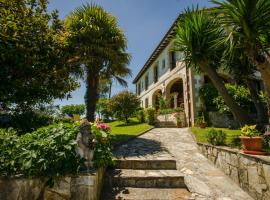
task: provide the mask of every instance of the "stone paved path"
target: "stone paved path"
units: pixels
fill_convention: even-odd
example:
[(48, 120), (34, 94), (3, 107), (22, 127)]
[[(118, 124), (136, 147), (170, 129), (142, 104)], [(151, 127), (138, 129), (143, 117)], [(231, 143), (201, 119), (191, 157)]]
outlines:
[(149, 131), (149, 137), (155, 140), (159, 140), (177, 160), (177, 169), (185, 174), (185, 182), (190, 192), (194, 193), (193, 196), (197, 196), (196, 200), (197, 199), (218, 200), (251, 200), (252, 198), (246, 193), (235, 183), (220, 170), (215, 167), (211, 162), (200, 153), (194, 140), (188, 128), (178, 129), (170, 128), (172, 129), (168, 129), (155, 129), (150, 133)]
[(185, 175), (185, 183), (192, 195), (189, 199), (204, 200), (252, 200), (252, 198), (246, 193), (220, 170), (215, 167), (200, 153), (194, 140), (188, 128), (179, 129), (175, 128), (156, 128), (141, 136), (125, 145), (122, 145), (115, 153), (118, 157), (128, 159), (137, 159), (141, 160), (146, 159), (169, 159), (174, 158), (177, 162), (177, 170)]

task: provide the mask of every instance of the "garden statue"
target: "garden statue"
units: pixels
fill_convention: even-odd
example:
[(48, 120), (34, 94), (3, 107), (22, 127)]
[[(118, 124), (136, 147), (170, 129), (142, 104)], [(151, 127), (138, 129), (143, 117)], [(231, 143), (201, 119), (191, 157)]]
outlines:
[(81, 122), (80, 127), (80, 132), (78, 133), (76, 141), (77, 141), (77, 145), (76, 150), (77, 154), (79, 154), (81, 158), (85, 159), (84, 166), (88, 172), (92, 167), (93, 169), (93, 163), (94, 149), (96, 141), (94, 136), (95, 135), (91, 134), (91, 126), (89, 122), (85, 119), (84, 118)]

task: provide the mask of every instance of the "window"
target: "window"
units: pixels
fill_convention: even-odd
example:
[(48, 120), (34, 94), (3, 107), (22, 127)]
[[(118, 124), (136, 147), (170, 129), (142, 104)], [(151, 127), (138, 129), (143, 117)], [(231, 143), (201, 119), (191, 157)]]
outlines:
[(145, 89), (146, 91), (148, 89), (149, 81), (148, 73), (145, 77)]
[(176, 66), (176, 53), (175, 52), (171, 52), (170, 55), (170, 60), (171, 64), (170, 68), (171, 70), (175, 68)]
[(162, 69), (164, 70), (166, 66), (166, 60), (164, 58), (162, 61)]
[(139, 83), (137, 88), (138, 94), (139, 96), (141, 92), (141, 84)]
[(155, 84), (158, 80), (159, 74), (158, 70), (158, 66), (155, 66), (154, 69), (154, 82)]

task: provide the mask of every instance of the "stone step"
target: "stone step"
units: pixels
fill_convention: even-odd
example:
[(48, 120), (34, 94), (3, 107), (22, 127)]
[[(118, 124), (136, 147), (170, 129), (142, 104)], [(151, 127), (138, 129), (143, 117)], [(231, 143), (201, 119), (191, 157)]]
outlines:
[(143, 170), (121, 169), (115, 169), (113, 170), (108, 170), (107, 172), (106, 181), (109, 186), (127, 187), (148, 188), (185, 188), (184, 178), (183, 174), (176, 170)]
[(175, 128), (176, 126), (177, 125), (173, 122), (169, 121), (160, 121), (159, 123), (158, 121), (158, 126), (162, 128), (166, 128), (164, 127), (169, 128)]
[(153, 160), (149, 160), (131, 159), (119, 159), (116, 161), (116, 165), (115, 168), (120, 169), (153, 169), (157, 170), (158, 169), (162, 169), (175, 170), (176, 168), (176, 160), (172, 159), (168, 159), (158, 160), (157, 159)]
[(114, 187), (116, 188), (108, 189), (108, 188), (102, 191), (102, 195), (101, 200), (120, 200), (118, 199), (125, 200), (171, 200), (175, 199), (180, 200), (186, 200), (190, 199), (191, 195), (191, 194), (187, 189), (183, 188), (175, 188), (171, 189), (165, 188), (137, 188), (127, 187), (122, 188)]

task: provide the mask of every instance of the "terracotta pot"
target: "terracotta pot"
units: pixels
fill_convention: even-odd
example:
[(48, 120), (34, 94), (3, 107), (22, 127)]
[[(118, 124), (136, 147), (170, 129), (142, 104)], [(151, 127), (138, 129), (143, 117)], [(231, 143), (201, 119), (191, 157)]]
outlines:
[(206, 128), (207, 127), (207, 123), (205, 122), (203, 122), (199, 124), (199, 127), (202, 128)]
[(177, 128), (182, 128), (182, 126), (181, 122), (177, 122)]
[(258, 136), (259, 137), (252, 137), (240, 136), (241, 141), (243, 145), (243, 149), (245, 150), (252, 151), (257, 151), (261, 152), (262, 150), (262, 148), (263, 138)]

